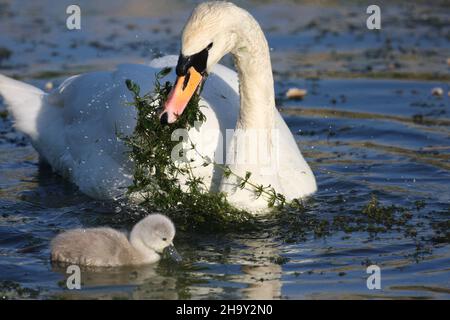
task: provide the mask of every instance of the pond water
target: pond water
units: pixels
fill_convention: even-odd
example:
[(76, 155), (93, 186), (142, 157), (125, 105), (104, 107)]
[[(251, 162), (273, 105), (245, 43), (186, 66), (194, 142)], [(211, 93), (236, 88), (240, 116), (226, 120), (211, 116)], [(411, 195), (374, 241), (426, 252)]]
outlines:
[[(360, 0), (338, 5), (333, 1), (297, 2), (238, 1), (251, 11), (263, 26), (271, 48), (278, 104), (302, 151), (316, 175), (319, 191), (308, 201), (305, 212), (272, 217), (260, 223), (261, 228), (248, 232), (179, 232), (174, 242), (185, 261), (181, 266), (165, 260), (153, 266), (82, 271), (82, 290), (65, 290), (65, 269), (50, 265), (49, 242), (60, 231), (77, 227), (109, 226), (129, 230), (140, 213), (122, 203), (99, 202), (82, 195), (76, 187), (54, 174), (42, 163), (27, 139), (13, 129), (11, 120), (0, 103), (0, 135), (0, 296), (8, 298), (54, 298), (59, 299), (112, 298), (136, 299), (305, 298), (450, 298), (450, 106), (449, 87), (450, 30), (448, 5), (444, 2), (408, 4), (404, 2), (381, 2), (384, 28), (378, 32), (365, 29), (366, 7)], [(129, 62), (147, 63), (154, 57), (179, 51), (179, 33), (195, 1), (132, 1), (125, 6), (119, 1), (97, 2), (79, 1), (82, 11), (82, 31), (65, 30), (65, 9), (69, 2), (42, 1), (29, 2), (0, 1), (0, 72), (43, 87), (57, 85), (67, 76), (86, 71), (111, 68), (118, 63)], [(381, 290), (368, 290), (366, 268), (373, 263), (381, 268)], [(291, 86), (308, 89), (308, 95), (302, 101), (286, 100), (285, 93)], [(445, 94), (441, 97), (432, 96), (431, 90), (440, 86)], [(372, 215), (367, 208), (375, 203), (378, 198), (377, 215)], [(222, 62), (230, 66), (230, 58)]]

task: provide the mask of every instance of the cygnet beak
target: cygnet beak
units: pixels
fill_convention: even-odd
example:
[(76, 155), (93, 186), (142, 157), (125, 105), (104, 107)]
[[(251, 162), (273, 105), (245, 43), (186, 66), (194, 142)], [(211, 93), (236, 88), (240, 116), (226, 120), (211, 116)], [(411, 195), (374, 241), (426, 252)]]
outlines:
[(163, 254), (164, 254), (168, 255), (171, 259), (178, 263), (182, 262), (183, 259), (182, 258), (180, 254), (178, 253), (173, 244), (171, 244), (163, 250)]

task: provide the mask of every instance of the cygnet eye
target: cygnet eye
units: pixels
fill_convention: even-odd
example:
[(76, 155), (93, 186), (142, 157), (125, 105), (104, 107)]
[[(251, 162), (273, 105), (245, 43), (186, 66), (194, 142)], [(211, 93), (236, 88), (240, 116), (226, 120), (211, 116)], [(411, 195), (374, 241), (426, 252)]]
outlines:
[(167, 241), (167, 238), (163, 237), (165, 238), (162, 238), (163, 241)]

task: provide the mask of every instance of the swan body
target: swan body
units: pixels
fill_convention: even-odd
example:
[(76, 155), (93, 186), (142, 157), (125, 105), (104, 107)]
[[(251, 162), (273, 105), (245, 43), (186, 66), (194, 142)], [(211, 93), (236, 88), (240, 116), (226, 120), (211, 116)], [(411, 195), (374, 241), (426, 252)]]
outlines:
[[(46, 93), (37, 88), (22, 82), (0, 75), (0, 92), (15, 121), (15, 127), (29, 136), (34, 147), (42, 158), (51, 165), (54, 171), (75, 183), (83, 193), (97, 199), (114, 199), (122, 197), (126, 191), (126, 187), (132, 184), (133, 166), (126, 153), (127, 149), (117, 135), (132, 135), (136, 122), (136, 111), (134, 107), (126, 105), (134, 99), (125, 84), (125, 79), (131, 79), (141, 87), (141, 92), (150, 92), (153, 88), (156, 73), (165, 67), (175, 67), (177, 56), (167, 56), (154, 61), (149, 65), (128, 64), (120, 65), (114, 71), (94, 72), (73, 76), (67, 79), (57, 88), (50, 93)], [(219, 122), (218, 118), (222, 119), (228, 128), (234, 128), (237, 117), (239, 99), (236, 86), (237, 82), (236, 74), (228, 68), (218, 65), (210, 76), (208, 88), (203, 91), (202, 110), (209, 119), (201, 129), (216, 134), (209, 139), (209, 144), (201, 149), (207, 153), (208, 146), (215, 149), (219, 133), (213, 131)], [(208, 178), (207, 169), (199, 173)], [(163, 80), (173, 80), (174, 76), (169, 76)], [(200, 136), (194, 129), (192, 135)], [(211, 157), (211, 152), (204, 154)]]
[[(110, 228), (75, 229), (64, 232), (55, 237), (51, 243), (51, 260), (57, 262), (69, 263), (79, 265), (97, 267), (113, 267), (131, 265), (138, 265), (155, 263), (160, 260), (160, 255), (165, 248), (173, 248), (173, 239), (175, 235), (175, 228), (172, 222), (165, 216), (158, 214), (152, 214), (137, 223), (131, 232), (130, 239), (123, 233)], [(171, 249), (172, 254), (175, 252)]]
[[(228, 2), (207, 2), (196, 7), (183, 32), (181, 53), (184, 57), (200, 51), (211, 43), (206, 67), (209, 75), (202, 92), (200, 104), (207, 120), (199, 127), (189, 130), (189, 137), (203, 155), (220, 162), (226, 161), (234, 172), (242, 176), (248, 171), (252, 173), (251, 180), (256, 184), (269, 185), (288, 199), (305, 197), (316, 191), (316, 183), (313, 173), (303, 157), (292, 134), (275, 106), (273, 78), (268, 46), (262, 31), (258, 24), (248, 12)], [(46, 93), (30, 85), (0, 75), (0, 92), (15, 120), (15, 126), (29, 136), (34, 147), (55, 171), (73, 181), (85, 194), (98, 199), (112, 199), (121, 197), (132, 182), (133, 166), (126, 154), (126, 148), (116, 134), (131, 135), (136, 124), (136, 110), (126, 104), (133, 99), (125, 84), (125, 80), (130, 79), (139, 84), (142, 93), (152, 91), (156, 73), (163, 67), (177, 67), (178, 73), (177, 56), (167, 56), (153, 61), (148, 65), (127, 64), (118, 66), (116, 70), (88, 73), (70, 77), (50, 93)], [(235, 177), (224, 177), (222, 171), (212, 166), (202, 167), (203, 159), (192, 155), (198, 166), (193, 165), (194, 175), (203, 177), (206, 186), (212, 191), (222, 191), (228, 193), (228, 200), (235, 206), (255, 213), (266, 212), (267, 200), (263, 197), (257, 198), (251, 188), (238, 189)], [(216, 63), (228, 52), (234, 56), (237, 72)], [(175, 77), (171, 74), (163, 80), (175, 81)]]

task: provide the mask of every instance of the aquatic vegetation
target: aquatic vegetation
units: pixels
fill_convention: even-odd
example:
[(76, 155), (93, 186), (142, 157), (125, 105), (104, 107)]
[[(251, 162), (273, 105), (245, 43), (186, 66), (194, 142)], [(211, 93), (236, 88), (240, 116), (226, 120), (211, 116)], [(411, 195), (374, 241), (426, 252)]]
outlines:
[[(351, 214), (336, 214), (331, 218), (321, 218), (310, 212), (307, 203), (301, 200), (296, 200), (289, 202), (272, 188), (256, 184), (251, 181), (251, 172), (247, 172), (245, 177), (237, 176), (240, 188), (251, 187), (257, 196), (265, 196), (269, 207), (273, 208), (273, 213), (264, 219), (256, 218), (249, 213), (235, 208), (228, 202), (225, 194), (220, 192), (211, 192), (205, 188), (202, 179), (193, 175), (189, 160), (181, 165), (174, 162), (171, 157), (171, 152), (180, 141), (172, 141), (172, 132), (177, 129), (189, 129), (194, 127), (196, 123), (204, 121), (205, 117), (201, 111), (200, 99), (197, 93), (190, 101), (185, 111), (173, 125), (161, 125), (158, 115), (171, 89), (171, 83), (161, 81), (171, 70), (167, 68), (157, 74), (154, 92), (141, 95), (139, 86), (130, 80), (125, 81), (127, 86), (134, 96), (134, 101), (129, 104), (137, 109), (137, 123), (133, 136), (121, 137), (131, 150), (129, 154), (135, 165), (133, 183), (129, 188), (128, 193), (139, 193), (144, 199), (142, 206), (151, 211), (161, 211), (173, 218), (181, 230), (196, 229), (237, 231), (242, 230), (272, 230), (281, 237), (285, 243), (304, 241), (309, 233), (318, 238), (327, 236), (334, 232), (342, 231), (348, 234), (357, 231), (362, 231), (373, 235), (391, 230), (395, 228), (404, 230), (405, 237), (417, 237), (417, 229), (407, 223), (412, 219), (411, 209), (392, 206), (383, 206), (374, 194), (362, 208), (352, 208)], [(216, 163), (204, 156), (204, 166), (212, 165), (222, 168), (224, 176), (235, 175), (228, 166)], [(182, 174), (188, 176), (185, 188), (179, 184), (179, 178)], [(425, 204), (421, 202), (415, 202), (413, 208), (420, 210)], [(342, 203), (343, 199), (338, 197), (335, 201)], [(192, 142), (190, 148), (196, 150)]]
[[(155, 91), (140, 96), (140, 87), (130, 80), (126, 80), (127, 88), (134, 94), (134, 100), (130, 105), (135, 106), (138, 112), (136, 126), (132, 136), (121, 137), (131, 150), (129, 154), (134, 164), (133, 184), (129, 188), (129, 193), (138, 193), (144, 197), (144, 205), (155, 210), (162, 210), (166, 212), (172, 212), (174, 218), (190, 224), (198, 226), (206, 222), (209, 228), (213, 225), (222, 228), (230, 224), (239, 224), (243, 226), (255, 219), (250, 213), (233, 207), (227, 200), (225, 194), (221, 192), (209, 192), (205, 186), (202, 178), (194, 175), (189, 160), (185, 159), (184, 164), (178, 164), (173, 161), (171, 155), (172, 151), (179, 142), (172, 140), (172, 132), (177, 129), (190, 129), (206, 120), (201, 108), (199, 95), (195, 94), (182, 114), (174, 124), (160, 124), (159, 113), (166, 100), (171, 89), (170, 82), (161, 83), (161, 79), (170, 72), (170, 68), (166, 68), (156, 75)], [(202, 158), (205, 166), (215, 166), (221, 169), (225, 178), (234, 175), (237, 179), (239, 189), (252, 188), (256, 197), (263, 197), (267, 202), (268, 208), (297, 208), (302, 206), (301, 200), (295, 200), (288, 203), (283, 195), (277, 192), (273, 187), (257, 184), (251, 180), (251, 172), (246, 172), (244, 177), (237, 175), (227, 165), (219, 164), (201, 154), (196, 150), (196, 146), (191, 141), (190, 150), (195, 150)], [(180, 175), (188, 176), (184, 189), (180, 182)]]
[(271, 257), (270, 260), (271, 262), (279, 265), (283, 265), (289, 262), (290, 259), (286, 257), (278, 256), (274, 257)]
[[(205, 189), (202, 179), (194, 176), (188, 160), (184, 165), (178, 165), (171, 159), (171, 152), (180, 141), (172, 141), (172, 132), (177, 129), (189, 129), (195, 126), (195, 122), (203, 122), (206, 118), (201, 111), (200, 100), (197, 94), (191, 99), (183, 113), (173, 125), (162, 125), (158, 116), (160, 109), (169, 94), (171, 87), (170, 82), (161, 83), (161, 79), (170, 72), (169, 68), (163, 70), (156, 76), (155, 91), (141, 96), (139, 86), (130, 80), (126, 81), (127, 87), (134, 95), (134, 101), (130, 104), (138, 109), (137, 122), (133, 136), (121, 137), (130, 148), (130, 156), (134, 163), (133, 185), (129, 186), (129, 193), (137, 192), (144, 197), (143, 205), (152, 210), (162, 210), (173, 218), (182, 226), (200, 226), (207, 221), (209, 227), (226, 228), (230, 223), (243, 225), (251, 219), (251, 215), (245, 211), (239, 210), (231, 206), (223, 193), (212, 193)], [(186, 190), (179, 184), (179, 175), (187, 175)], [(209, 162), (204, 165), (211, 165)]]
[(435, 232), (435, 233), (432, 240), (437, 243), (450, 243), (450, 219), (442, 221), (436, 222), (431, 225)]
[(396, 209), (394, 206), (386, 207), (380, 205), (378, 200), (376, 196), (372, 195), (370, 200), (366, 206), (362, 209), (362, 213), (368, 217), (368, 218), (376, 223), (382, 223), (390, 228), (395, 221), (394, 213)]
[(0, 281), (0, 300), (19, 299), (35, 299), (39, 296), (40, 292), (39, 290), (23, 287), (19, 283), (12, 281), (4, 280), (6, 281)]

